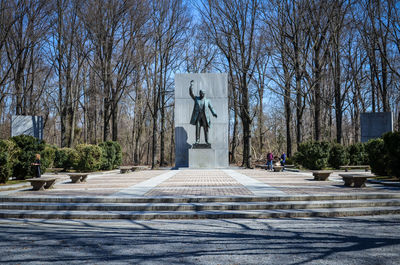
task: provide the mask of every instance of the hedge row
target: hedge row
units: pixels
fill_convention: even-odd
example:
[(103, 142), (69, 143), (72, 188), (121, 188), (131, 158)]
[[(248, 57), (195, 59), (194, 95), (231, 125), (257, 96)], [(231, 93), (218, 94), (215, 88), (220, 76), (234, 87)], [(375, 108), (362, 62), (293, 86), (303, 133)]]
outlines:
[(53, 167), (66, 169), (64, 170), (72, 169), (80, 171), (93, 171), (101, 169), (107, 170), (116, 168), (122, 163), (122, 154), (120, 145), (116, 142), (109, 141), (96, 145), (89, 145), (85, 144), (77, 145), (76, 148), (59, 148), (47, 144), (43, 141), (30, 136), (22, 135), (13, 137), (8, 140), (0, 140), (0, 183), (5, 183), (12, 175), (17, 179), (24, 179), (34, 175), (32, 164), (35, 160), (35, 154), (41, 154), (41, 170), (44, 174), (47, 168)]
[(346, 147), (339, 144), (333, 144), (325, 142), (306, 142), (299, 145), (298, 149), (293, 158), (296, 163), (301, 165), (306, 168), (313, 170), (319, 170), (327, 167), (338, 168), (345, 165), (370, 165), (372, 172), (378, 175), (391, 175), (400, 178), (400, 132), (391, 132), (384, 134), (382, 138), (369, 140), (367, 143), (357, 143)]

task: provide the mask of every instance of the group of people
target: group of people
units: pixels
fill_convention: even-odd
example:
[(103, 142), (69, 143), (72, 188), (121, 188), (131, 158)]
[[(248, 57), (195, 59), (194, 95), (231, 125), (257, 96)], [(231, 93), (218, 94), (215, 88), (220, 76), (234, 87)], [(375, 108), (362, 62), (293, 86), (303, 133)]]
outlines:
[[(267, 157), (267, 170), (273, 170), (274, 162), (274, 156), (272, 152), (268, 152)], [(281, 166), (285, 166), (286, 159), (286, 155), (287, 154), (283, 153), (282, 154), (280, 157), (280, 162)]]

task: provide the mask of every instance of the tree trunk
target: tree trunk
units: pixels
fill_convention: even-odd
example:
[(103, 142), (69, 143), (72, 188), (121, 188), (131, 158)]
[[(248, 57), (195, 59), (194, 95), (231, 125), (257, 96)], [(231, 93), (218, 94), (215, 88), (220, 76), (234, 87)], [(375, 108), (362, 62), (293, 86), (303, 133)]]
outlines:
[(297, 48), (295, 48), (295, 69), (296, 97), (296, 137), (297, 147), (302, 141), (302, 129), (303, 109), (303, 104), (302, 100), (303, 96), (302, 97), (301, 82), (301, 72), (299, 60), (299, 53)]
[(165, 159), (165, 90), (164, 88), (161, 94), (161, 98), (160, 119), (161, 117), (160, 126), (160, 166), (164, 166), (166, 164)]
[(388, 67), (386, 59), (383, 58), (387, 58), (387, 52), (386, 41), (387, 40), (383, 39), (383, 45), (382, 43), (383, 48), (382, 51), (383, 55), (381, 59), (382, 75), (382, 89), (381, 94), (382, 98), (383, 112), (389, 112), (390, 110), (390, 108), (388, 96)]
[(291, 129), (291, 109), (290, 102), (291, 94), (290, 87), (290, 83), (286, 83), (284, 100), (285, 112), (286, 132), (286, 136), (287, 150), (286, 150), (288, 158), (289, 157), (291, 157), (292, 153), (292, 148)]
[(314, 63), (314, 67), (313, 71), (314, 77), (314, 126), (314, 138), (315, 142), (320, 140), (321, 130), (320, 119), (321, 111), (320, 107), (321, 103), (321, 94), (320, 81), (321, 83), (320, 76), (321, 72), (320, 74), (321, 68), (320, 70), (319, 53), (319, 49), (314, 49), (313, 59)]
[(233, 98), (234, 119), (232, 134), (231, 148), (230, 155), (230, 163), (235, 164), (236, 162), (236, 157), (235, 155), (237, 143), (238, 119), (238, 110), (237, 103), (236, 90), (235, 92), (233, 88), (232, 90)]
[(116, 101), (116, 99), (113, 99), (112, 108), (112, 141), (118, 141), (118, 104)]
[(241, 99), (241, 115), (243, 130), (243, 157), (242, 166), (247, 168), (251, 168), (251, 145), (250, 147), (251, 141), (250, 143), (251, 135), (251, 120), (249, 116), (249, 105), (248, 90), (246, 80), (246, 76), (245, 74), (242, 78), (241, 83), (241, 89), (240, 91), (242, 92)]
[(335, 55), (334, 56), (335, 63), (334, 68), (334, 74), (333, 78), (334, 84), (335, 111), (336, 119), (336, 142), (340, 144), (342, 143), (342, 118), (343, 114), (342, 107), (341, 83), (341, 77), (340, 56), (339, 45), (338, 40), (339, 42), (339, 36), (337, 36), (337, 40), (335, 41), (334, 50)]
[[(285, 112), (286, 134), (286, 145), (287, 143), (286, 150), (287, 156), (291, 157), (292, 149), (291, 128), (291, 104), (290, 106), (291, 98), (291, 87), (290, 81), (291, 83), (291, 77), (289, 72), (288, 65), (286, 58), (286, 51), (282, 50), (281, 51), (281, 57), (284, 74), (284, 106)], [(284, 42), (283, 35), (281, 43), (283, 44)]]
[(109, 138), (110, 132), (109, 119), (110, 107), (110, 103), (107, 97), (105, 97), (103, 101), (104, 102), (103, 119), (103, 140), (104, 142), (108, 140)]

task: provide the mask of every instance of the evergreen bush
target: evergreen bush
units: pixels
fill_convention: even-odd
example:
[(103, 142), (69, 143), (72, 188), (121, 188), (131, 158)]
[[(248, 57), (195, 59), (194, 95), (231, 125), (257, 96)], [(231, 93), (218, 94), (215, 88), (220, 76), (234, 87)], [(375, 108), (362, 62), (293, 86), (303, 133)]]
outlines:
[(343, 145), (336, 143), (334, 144), (332, 144), (329, 155), (329, 158), (328, 162), (330, 166), (336, 169), (339, 169), (340, 167), (341, 166), (348, 165), (349, 161), (349, 154), (347, 150)]
[(291, 158), (287, 157), (286, 160), (285, 164), (288, 165), (294, 165), (295, 163), (294, 159), (290, 157)]
[(99, 170), (101, 166), (102, 150), (99, 146), (95, 145), (85, 144), (81, 144), (76, 146), (76, 151), (78, 152), (79, 160), (76, 169), (82, 171), (94, 171)]
[(79, 155), (77, 151), (75, 149), (69, 148), (61, 148), (56, 150), (55, 157), (54, 166), (57, 168), (62, 168), (66, 170), (73, 168), (77, 168), (78, 163), (79, 159)]
[(326, 142), (316, 142), (310, 141), (302, 143), (298, 146), (298, 150), (294, 156), (295, 162), (301, 165), (306, 168), (313, 170), (318, 170), (322, 169), (326, 167), (328, 163), (329, 154), (330, 150), (330, 144)]
[(41, 164), (45, 166), (46, 168), (50, 168), (54, 167), (55, 153), (56, 155), (57, 147), (55, 146), (46, 144), (44, 149), (41, 153)]
[(14, 164), (18, 155), (19, 151), (15, 143), (9, 140), (0, 140), (0, 183), (5, 183), (12, 177), (13, 169)]
[(99, 146), (102, 150), (101, 169), (104, 170), (110, 170), (116, 168), (120, 165), (122, 161), (122, 157), (121, 146), (116, 142), (112, 141), (109, 141), (101, 143), (100, 142)]
[(371, 172), (375, 173), (373, 174), (384, 176), (388, 174), (387, 169), (386, 171), (387, 165), (387, 157), (383, 139), (379, 138), (377, 139), (372, 139), (368, 141), (365, 145), (365, 149), (368, 155), (369, 164), (371, 168)]
[(387, 156), (387, 162), (389, 174), (398, 178), (400, 178), (400, 132), (389, 132), (383, 135), (384, 146)]
[(350, 160), (350, 165), (365, 165), (369, 163), (368, 155), (365, 150), (365, 147), (363, 143), (357, 143), (353, 144), (348, 147), (348, 151)]
[[(21, 150), (18, 154), (18, 156), (13, 166), (13, 175), (18, 179), (23, 179), (34, 176), (33, 167), (31, 164), (35, 161), (35, 154), (42, 154), (46, 146), (44, 141), (31, 136), (24, 135), (20, 135), (10, 138), (17, 146)], [(45, 163), (42, 163), (41, 168), (41, 172), (45, 173), (47, 167)]]

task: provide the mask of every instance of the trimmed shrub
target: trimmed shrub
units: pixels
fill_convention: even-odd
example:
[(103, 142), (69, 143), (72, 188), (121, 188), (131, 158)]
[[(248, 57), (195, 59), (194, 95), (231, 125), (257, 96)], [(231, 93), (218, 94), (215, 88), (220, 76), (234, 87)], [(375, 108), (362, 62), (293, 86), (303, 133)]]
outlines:
[(356, 143), (354, 144), (349, 146), (348, 149), (349, 156), (350, 160), (350, 165), (364, 165), (368, 164), (369, 160), (368, 159), (368, 155), (365, 150), (365, 147), (363, 143)]
[(301, 165), (306, 168), (313, 170), (318, 170), (322, 169), (326, 167), (328, 163), (329, 154), (330, 150), (330, 144), (326, 142), (315, 142), (311, 141), (302, 143), (298, 146), (298, 150), (294, 156), (295, 162)]
[(57, 147), (55, 146), (46, 144), (44, 149), (41, 153), (41, 164), (45, 166), (46, 168), (50, 168), (54, 167), (55, 153), (56, 155)]
[(284, 164), (289, 165), (294, 165), (295, 161), (290, 157), (291, 158), (287, 157), (286, 159), (286, 163)]
[(384, 145), (384, 146), (387, 156), (387, 162), (389, 174), (398, 178), (400, 178), (400, 132), (389, 132), (383, 135)]
[[(34, 175), (32, 163), (35, 161), (35, 154), (42, 154), (45, 148), (45, 141), (37, 139), (31, 136), (24, 135), (20, 135), (10, 138), (17, 146), (21, 150), (18, 154), (18, 156), (13, 167), (13, 175), (18, 179), (24, 179), (30, 177)], [(45, 173), (47, 167), (45, 163), (42, 163), (41, 168), (41, 172)]]
[(343, 145), (336, 143), (331, 146), (331, 147), (329, 155), (329, 159), (328, 162), (331, 167), (338, 169), (341, 167), (339, 166), (348, 165), (349, 161), (349, 154), (347, 150)]
[(75, 149), (69, 148), (62, 148), (56, 150), (55, 157), (54, 166), (57, 168), (62, 168), (66, 170), (73, 168), (77, 168), (78, 163), (79, 159), (79, 155), (77, 151)]
[(19, 150), (14, 142), (13, 142), (9, 140), (0, 140), (0, 183), (5, 183), (12, 177), (13, 167), (19, 152)]
[(368, 155), (369, 164), (371, 168), (371, 170), (374, 174), (384, 176), (388, 174), (386, 169), (387, 167), (386, 157), (386, 153), (383, 139), (379, 138), (377, 139), (372, 139), (368, 141), (365, 145), (365, 149)]
[(12, 175), (12, 166), (7, 152), (0, 152), (0, 183), (6, 183)]
[(122, 156), (121, 147), (117, 142), (112, 141), (109, 141), (101, 143), (100, 142), (99, 146), (102, 150), (101, 169), (104, 170), (110, 170), (116, 168), (121, 164), (122, 160)]
[(76, 151), (78, 152), (79, 160), (76, 169), (82, 171), (94, 171), (99, 170), (101, 166), (102, 150), (99, 146), (95, 145), (83, 144), (81, 144), (76, 146)]

